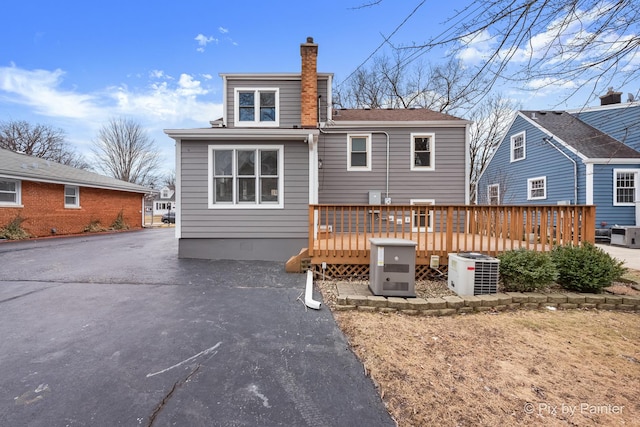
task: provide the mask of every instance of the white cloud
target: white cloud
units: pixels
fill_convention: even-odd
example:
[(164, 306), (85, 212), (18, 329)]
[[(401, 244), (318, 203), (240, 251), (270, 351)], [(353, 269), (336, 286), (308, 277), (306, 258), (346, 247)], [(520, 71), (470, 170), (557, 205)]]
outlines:
[(217, 28), (219, 29), (218, 30), (221, 34), (225, 34), (229, 32), (229, 30), (228, 29), (221, 26)]
[(488, 59), (489, 59), (495, 48), (492, 38), (488, 31), (484, 30), (478, 33), (465, 37), (461, 42), (464, 47), (459, 51), (458, 55), (459, 59), (468, 64), (478, 64)]
[(66, 117), (79, 118), (85, 118), (93, 116), (96, 112), (97, 99), (91, 94), (83, 94), (58, 88), (65, 73), (60, 68), (52, 71), (39, 69), (33, 70), (24, 70), (13, 65), (9, 67), (0, 67), (0, 97), (14, 103), (31, 107), (41, 114), (47, 116), (61, 115)]
[(174, 78), (166, 74), (165, 73), (163, 70), (151, 70), (149, 73), (149, 77), (153, 79), (172, 79)]
[(218, 39), (211, 36), (206, 36), (202, 34), (199, 34), (193, 39), (197, 41), (199, 46), (201, 46), (196, 49), (198, 52), (204, 52), (205, 48), (208, 44), (213, 42), (218, 43)]
[(168, 128), (208, 127), (208, 122), (222, 116), (222, 104), (208, 101), (204, 96), (209, 95), (213, 89), (203, 86), (201, 81), (184, 72), (177, 80), (159, 70), (154, 70), (149, 73), (151, 80), (146, 87), (138, 88), (121, 84), (86, 93), (63, 88), (66, 75), (63, 70), (26, 70), (13, 65), (9, 67), (0, 67), (0, 112), (15, 113), (20, 111), (22, 116), (29, 116), (28, 120), (39, 121), (44, 117), (51, 123), (64, 129), (69, 142), (77, 146), (81, 153), (91, 158), (89, 147), (98, 130), (110, 117), (125, 116), (133, 118), (148, 130), (151, 137), (157, 141), (165, 157), (167, 170), (173, 169), (173, 143), (161, 130)]

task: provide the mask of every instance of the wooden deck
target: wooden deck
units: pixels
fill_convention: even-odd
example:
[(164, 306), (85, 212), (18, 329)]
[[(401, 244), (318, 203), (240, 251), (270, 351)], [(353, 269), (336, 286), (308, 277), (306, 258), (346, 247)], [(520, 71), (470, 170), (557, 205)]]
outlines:
[(480, 252), (495, 256), (504, 251), (523, 248), (539, 251), (549, 251), (554, 245), (575, 244), (595, 241), (595, 206), (569, 206), (547, 205), (515, 206), (485, 206), (365, 205), (309, 205), (309, 255), (312, 265), (326, 264), (339, 265), (369, 265), (370, 238), (398, 238), (416, 241), (416, 264), (429, 266), (433, 255), (438, 255), (440, 265), (446, 265), (449, 253), (467, 251)]

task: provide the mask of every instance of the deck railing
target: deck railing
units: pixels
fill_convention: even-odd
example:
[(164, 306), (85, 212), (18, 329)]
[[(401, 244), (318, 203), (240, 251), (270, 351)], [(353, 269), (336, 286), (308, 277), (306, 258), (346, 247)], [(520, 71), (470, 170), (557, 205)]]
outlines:
[(417, 262), (429, 264), (428, 256), (437, 255), (446, 260), (449, 252), (474, 251), (496, 255), (507, 250), (525, 248), (540, 251), (548, 251), (555, 245), (561, 245), (569, 243), (595, 242), (595, 206), (573, 205), (530, 205), (526, 206), (450, 205), (309, 205), (309, 255), (316, 260), (332, 260), (341, 259), (348, 263), (368, 263), (370, 244), (368, 239), (376, 237), (409, 239), (416, 242)]

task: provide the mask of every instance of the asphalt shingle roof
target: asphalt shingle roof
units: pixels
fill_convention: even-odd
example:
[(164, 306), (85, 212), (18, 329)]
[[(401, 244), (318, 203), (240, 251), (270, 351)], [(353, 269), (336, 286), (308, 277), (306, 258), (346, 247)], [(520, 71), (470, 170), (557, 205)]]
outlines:
[(420, 108), (418, 109), (337, 109), (332, 112), (332, 119), (335, 121), (451, 121), (464, 120), (457, 117), (427, 109)]
[(625, 144), (589, 125), (578, 119), (569, 113), (562, 111), (521, 111), (521, 113), (584, 155), (589, 158), (640, 158), (640, 153)]
[(150, 193), (150, 189), (142, 186), (84, 170), (75, 168), (39, 158), (18, 153), (5, 149), (0, 149), (0, 176), (8, 177), (30, 181), (51, 182), (65, 184), (141, 193)]

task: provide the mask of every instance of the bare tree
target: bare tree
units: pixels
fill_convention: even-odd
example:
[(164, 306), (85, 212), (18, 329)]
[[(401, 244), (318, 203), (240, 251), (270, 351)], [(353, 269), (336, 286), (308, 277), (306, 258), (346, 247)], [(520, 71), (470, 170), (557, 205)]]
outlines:
[(176, 180), (176, 176), (175, 171), (172, 171), (163, 176), (162, 181), (163, 185), (165, 185), (170, 187), (175, 188)]
[(77, 154), (65, 141), (65, 132), (61, 129), (42, 124), (32, 124), (26, 121), (8, 121), (4, 122), (0, 122), (0, 148), (3, 148), (52, 161), (81, 169), (88, 169), (89, 165), (82, 155)]
[(99, 130), (97, 139), (93, 141), (93, 152), (98, 160), (94, 167), (108, 175), (121, 180), (143, 185), (147, 185), (158, 180), (157, 172), (160, 165), (160, 153), (153, 139), (151, 139), (139, 123), (127, 118), (113, 118)]
[(406, 63), (435, 48), (445, 48), (452, 54), (460, 57), (474, 49), (480, 49), (484, 57), (474, 74), (474, 80), (483, 81), (487, 91), (501, 78), (527, 83), (533, 89), (548, 86), (570, 88), (568, 98), (583, 86), (590, 86), (593, 94), (601, 94), (614, 84), (622, 85), (637, 81), (640, 76), (640, 3), (636, 0), (489, 0), (470, 2), (463, 10), (457, 10), (446, 26), (437, 34), (423, 43), (401, 49), (412, 53), (404, 58)]
[[(501, 168), (500, 168), (487, 175), (486, 181), (489, 186), (493, 185), (497, 185), (498, 191), (496, 204), (500, 205), (512, 203), (516, 196), (510, 190), (512, 186), (509, 184), (512, 182), (513, 176), (505, 171)], [(488, 188), (479, 188), (476, 186), (478, 192), (477, 197), (477, 204), (492, 204), (488, 194)], [(485, 192), (483, 194), (479, 192)]]
[(472, 111), (469, 119), (473, 122), (471, 126), (469, 138), (470, 138), (470, 161), (471, 165), (469, 178), (470, 186), (471, 203), (475, 202), (477, 185), (480, 175), (484, 169), (508, 128), (519, 106), (515, 102), (500, 95), (492, 95), (487, 98)]
[(446, 63), (437, 65), (418, 63), (411, 64), (405, 60), (406, 53), (395, 51), (393, 58), (385, 55), (374, 58), (371, 68), (360, 68), (338, 87), (334, 90), (340, 106), (350, 108), (426, 108), (436, 111), (447, 113), (465, 110), (476, 103), (473, 101), (482, 96), (478, 83), (469, 83), (473, 76), (455, 59), (449, 59)]

